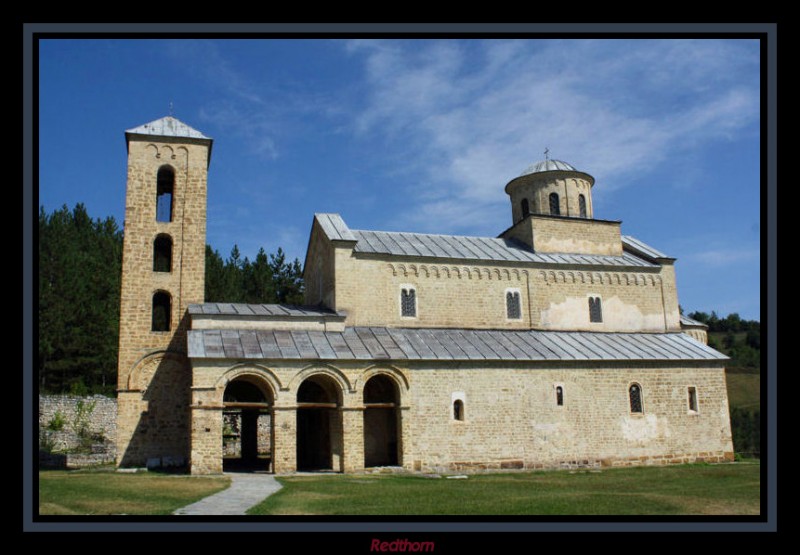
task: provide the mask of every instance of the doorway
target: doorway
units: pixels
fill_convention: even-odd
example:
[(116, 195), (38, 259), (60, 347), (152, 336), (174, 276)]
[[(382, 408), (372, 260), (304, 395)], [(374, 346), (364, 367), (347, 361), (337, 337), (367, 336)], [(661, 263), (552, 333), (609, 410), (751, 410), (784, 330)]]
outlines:
[(269, 390), (263, 390), (252, 382), (244, 378), (232, 380), (226, 387), (223, 398), (223, 471), (239, 471), (243, 472), (264, 471), (271, 471), (273, 456), (272, 450), (273, 440), (272, 396)]
[(399, 405), (399, 392), (394, 380), (385, 375), (378, 374), (369, 379), (366, 383), (364, 389), (364, 443), (365, 467), (388, 466), (397, 466), (399, 462), (399, 436), (400, 422), (398, 409)]
[(334, 380), (325, 375), (318, 375), (307, 378), (299, 387), (297, 397), (297, 470), (308, 471), (340, 470), (338, 463), (341, 459), (342, 443), (342, 428), (340, 408), (340, 389)]

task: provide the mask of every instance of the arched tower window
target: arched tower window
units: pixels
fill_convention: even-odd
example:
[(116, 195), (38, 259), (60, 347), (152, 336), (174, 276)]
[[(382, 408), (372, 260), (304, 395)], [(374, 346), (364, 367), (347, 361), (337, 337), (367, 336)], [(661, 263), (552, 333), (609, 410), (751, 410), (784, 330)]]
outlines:
[(168, 292), (158, 291), (153, 295), (152, 306), (152, 331), (170, 331), (171, 298)]
[(157, 177), (156, 220), (160, 222), (171, 222), (173, 219), (174, 189), (175, 177), (174, 170), (168, 166), (164, 166), (159, 169)]
[(523, 199), (521, 202), (521, 215), (522, 219), (526, 218), (530, 213), (529, 203), (527, 199)]
[(581, 218), (587, 218), (587, 214), (586, 199), (584, 195), (580, 194), (578, 199), (579, 201), (579, 214)]
[(416, 317), (416, 293), (414, 288), (409, 287), (401, 289), (401, 316), (406, 317)]
[(563, 406), (563, 387), (561, 386), (557, 386), (556, 389), (556, 397), (557, 405), (559, 406)]
[(507, 319), (521, 319), (521, 309), (520, 296), (520, 292), (511, 290), (506, 292)]
[(173, 243), (171, 237), (165, 234), (161, 234), (156, 237), (154, 244), (153, 269), (154, 272), (171, 272), (172, 252)]
[(560, 215), (560, 208), (559, 195), (554, 192), (549, 194), (549, 199), (550, 215)]
[(641, 388), (639, 384), (634, 383), (629, 387), (629, 391), (630, 409), (631, 413), (643, 413), (642, 396)]

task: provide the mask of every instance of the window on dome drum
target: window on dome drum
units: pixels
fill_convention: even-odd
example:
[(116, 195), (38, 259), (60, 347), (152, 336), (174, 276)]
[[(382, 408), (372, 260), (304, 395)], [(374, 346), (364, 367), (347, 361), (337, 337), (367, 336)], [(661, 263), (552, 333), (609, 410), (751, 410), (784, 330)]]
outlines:
[(171, 222), (173, 218), (173, 210), (174, 188), (175, 176), (174, 171), (170, 166), (165, 166), (159, 169), (157, 176), (157, 192), (156, 215), (156, 220), (160, 222)]
[(635, 383), (630, 386), (629, 390), (630, 408), (631, 413), (643, 413), (642, 402), (642, 396), (641, 387)]
[(508, 291), (506, 294), (507, 316), (508, 319), (521, 319), (521, 310), (520, 293), (517, 291)]
[(172, 240), (168, 235), (162, 234), (157, 236), (154, 242), (153, 272), (171, 272), (172, 250)]
[(549, 199), (550, 215), (560, 215), (560, 208), (559, 195), (554, 192), (549, 194)]
[(528, 200), (524, 198), (521, 202), (521, 209), (522, 219), (526, 218), (530, 213), (529, 204)]
[(595, 323), (602, 323), (602, 312), (601, 299), (598, 297), (588, 297), (589, 306), (589, 310), (590, 322)]
[(559, 406), (563, 406), (563, 390), (562, 386), (557, 386), (556, 389), (556, 397), (557, 405)]
[(586, 198), (583, 194), (579, 194), (579, 214), (581, 218), (587, 218)]
[(688, 405), (689, 411), (694, 412), (698, 412), (697, 392), (695, 387), (688, 387)]
[(162, 291), (158, 291), (153, 295), (152, 306), (152, 331), (170, 331), (170, 325), (171, 299), (169, 293)]
[(459, 421), (464, 421), (464, 404), (462, 400), (455, 400), (453, 404), (453, 416), (454, 420)]
[(415, 289), (411, 288), (403, 288), (401, 292), (401, 315), (404, 317), (416, 317), (416, 300)]

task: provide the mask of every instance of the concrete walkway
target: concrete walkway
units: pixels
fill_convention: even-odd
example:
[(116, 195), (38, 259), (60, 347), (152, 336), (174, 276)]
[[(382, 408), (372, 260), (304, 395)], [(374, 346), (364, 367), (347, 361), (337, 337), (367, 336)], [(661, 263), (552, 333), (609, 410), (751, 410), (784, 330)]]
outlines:
[(271, 474), (250, 473), (226, 473), (231, 479), (231, 484), (229, 488), (192, 504), (176, 510), (173, 514), (178, 515), (244, 515), (246, 510), (260, 502), (270, 495), (278, 491), (282, 487)]

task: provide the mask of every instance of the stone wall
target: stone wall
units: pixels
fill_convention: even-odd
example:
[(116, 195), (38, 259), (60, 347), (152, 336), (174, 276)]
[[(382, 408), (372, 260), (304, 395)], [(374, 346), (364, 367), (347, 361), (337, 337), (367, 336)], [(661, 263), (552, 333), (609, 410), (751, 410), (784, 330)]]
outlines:
[(116, 399), (98, 395), (90, 397), (84, 397), (68, 395), (39, 395), (39, 426), (41, 430), (47, 429), (49, 423), (58, 412), (65, 420), (64, 430), (69, 432), (76, 413), (76, 408), (79, 402), (83, 401), (84, 405), (95, 404), (89, 419), (89, 432), (93, 434), (100, 434), (114, 442), (116, 434), (117, 403)]
[[(191, 469), (193, 473), (217, 473), (222, 471), (222, 400), (225, 384), (237, 378), (261, 383), (274, 393), (273, 459), (275, 472), (294, 472), (297, 467), (298, 415), (297, 392), (306, 379), (322, 380), (338, 392), (337, 409), (331, 409), (330, 444), (333, 471), (362, 471), (365, 462), (364, 387), (377, 374), (388, 376), (396, 385), (400, 396), (397, 439), (400, 466), (416, 471), (560, 468), (732, 460), (733, 456), (724, 369), (716, 364), (626, 362), (586, 364), (506, 363), (404, 362), (402, 366), (356, 362), (309, 365), (303, 361), (266, 361), (261, 362), (197, 360), (193, 369), (193, 429), (191, 443)], [(629, 389), (634, 382), (642, 389), (642, 413), (631, 412)], [(464, 402), (464, 418), (460, 421), (453, 417), (453, 399)], [(689, 410), (688, 394), (690, 386), (697, 390), (698, 411)], [(557, 405), (556, 387), (563, 388), (563, 405)]]

